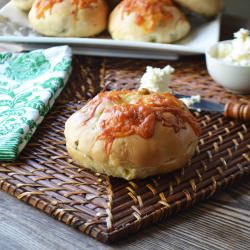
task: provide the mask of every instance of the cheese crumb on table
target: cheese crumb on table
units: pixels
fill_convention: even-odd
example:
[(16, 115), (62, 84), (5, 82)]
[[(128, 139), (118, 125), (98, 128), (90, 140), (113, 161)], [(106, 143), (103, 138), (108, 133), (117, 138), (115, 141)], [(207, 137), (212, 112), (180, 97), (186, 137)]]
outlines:
[(190, 98), (180, 98), (178, 99), (185, 103), (185, 105), (189, 108), (195, 104), (195, 103), (199, 103), (201, 100), (201, 96), (199, 95), (193, 95), (195, 96), (190, 96)]

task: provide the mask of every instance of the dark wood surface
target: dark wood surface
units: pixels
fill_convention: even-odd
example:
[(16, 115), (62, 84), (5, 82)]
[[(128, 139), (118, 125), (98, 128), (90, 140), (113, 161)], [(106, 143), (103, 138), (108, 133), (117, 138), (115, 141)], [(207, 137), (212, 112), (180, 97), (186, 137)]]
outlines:
[(159, 224), (153, 226), (115, 244), (108, 246), (101, 243), (83, 234), (31, 207), (0, 191), (0, 250), (16, 250), (29, 249), (44, 250), (65, 249), (69, 250), (82, 249), (134, 249), (132, 250), (189, 249), (240, 250), (245, 250), (249, 249), (250, 243), (250, 184), (249, 180), (245, 179), (231, 188), (217, 195), (209, 201), (200, 204)]

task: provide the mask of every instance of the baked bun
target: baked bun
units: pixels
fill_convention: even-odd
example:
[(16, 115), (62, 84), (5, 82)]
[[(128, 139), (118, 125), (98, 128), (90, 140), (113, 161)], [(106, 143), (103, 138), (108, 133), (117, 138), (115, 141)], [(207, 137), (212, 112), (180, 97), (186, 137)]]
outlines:
[(183, 103), (168, 93), (154, 93), (144, 89), (140, 91), (130, 91), (126, 90), (106, 92), (101, 93), (87, 103), (83, 108), (72, 115), (67, 121), (65, 127), (66, 146), (69, 154), (75, 162), (81, 166), (100, 173), (104, 173), (111, 176), (123, 178), (129, 180), (137, 178), (143, 178), (154, 175), (173, 171), (184, 166), (193, 155), (198, 142), (198, 136), (200, 132), (199, 126), (195, 119)]
[(33, 29), (40, 33), (44, 35), (50, 36), (69, 37), (88, 37), (96, 35), (104, 30), (107, 26), (108, 10), (107, 3), (103, 0), (44, 0), (36, 0), (29, 14), (29, 20), (31, 25)]
[(31, 9), (32, 5), (35, 0), (11, 0), (12, 3), (19, 9), (25, 11), (29, 11)]
[(184, 7), (195, 13), (209, 17), (215, 16), (216, 15), (223, 9), (224, 5), (224, 0), (174, 0), (175, 2)]
[(173, 5), (172, 0), (124, 0), (114, 8), (110, 16), (109, 23), (109, 31), (113, 39), (121, 40), (142, 41), (148, 42), (171, 43), (180, 39), (187, 35), (191, 27), (187, 19), (181, 11)]

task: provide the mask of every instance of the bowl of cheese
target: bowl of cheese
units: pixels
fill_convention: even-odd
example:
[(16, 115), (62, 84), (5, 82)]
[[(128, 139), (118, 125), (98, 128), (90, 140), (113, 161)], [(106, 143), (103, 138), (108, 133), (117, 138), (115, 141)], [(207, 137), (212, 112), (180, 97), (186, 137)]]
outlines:
[(206, 62), (208, 71), (210, 75), (216, 82), (224, 87), (230, 91), (234, 93), (243, 94), (250, 94), (250, 42), (249, 31), (243, 28), (234, 34), (234, 39), (220, 42), (212, 46), (207, 50), (206, 55)]

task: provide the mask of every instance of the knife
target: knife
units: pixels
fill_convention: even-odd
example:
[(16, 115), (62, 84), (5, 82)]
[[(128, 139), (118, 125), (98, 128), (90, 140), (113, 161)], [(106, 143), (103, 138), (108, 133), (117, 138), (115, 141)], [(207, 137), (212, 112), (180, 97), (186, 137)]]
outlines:
[[(201, 99), (199, 102), (195, 102), (195, 103), (189, 106), (189, 109), (198, 111), (217, 112), (224, 114), (225, 117), (240, 119), (246, 121), (250, 121), (250, 101), (249, 103), (237, 102), (231, 102), (231, 101), (225, 104), (221, 104)], [(178, 99), (183, 98), (191, 98), (191, 96), (190, 96), (174, 93), (174, 94)]]

